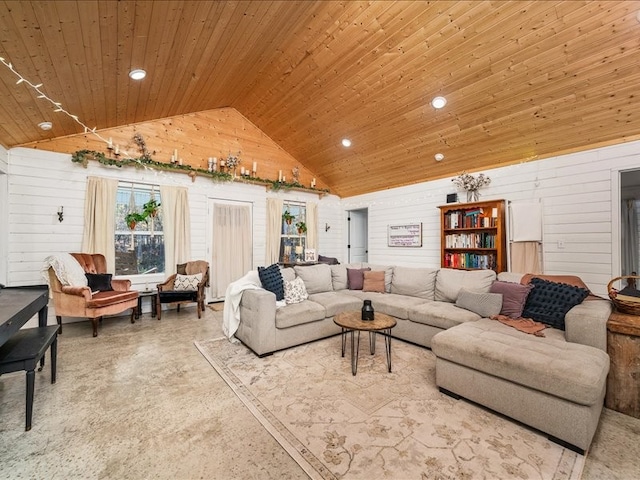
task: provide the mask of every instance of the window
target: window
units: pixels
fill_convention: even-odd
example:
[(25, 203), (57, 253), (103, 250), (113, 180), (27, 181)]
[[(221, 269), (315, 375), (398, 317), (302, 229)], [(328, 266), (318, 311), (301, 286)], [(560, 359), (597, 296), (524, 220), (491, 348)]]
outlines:
[[(116, 201), (116, 226), (115, 241), (116, 275), (131, 275), (140, 274), (163, 273), (165, 269), (165, 261), (162, 208), (158, 209), (155, 216), (150, 212), (145, 212), (145, 205), (152, 199), (161, 204), (159, 186), (120, 182), (118, 186)], [(132, 213), (142, 214), (132, 230), (127, 223), (126, 217)], [(144, 217), (144, 221), (139, 219)]]
[(304, 261), (304, 252), (306, 244), (306, 234), (307, 230), (306, 223), (306, 205), (301, 203), (284, 201), (283, 206), (282, 223), (280, 247), (280, 253), (279, 257), (282, 263), (295, 263)]

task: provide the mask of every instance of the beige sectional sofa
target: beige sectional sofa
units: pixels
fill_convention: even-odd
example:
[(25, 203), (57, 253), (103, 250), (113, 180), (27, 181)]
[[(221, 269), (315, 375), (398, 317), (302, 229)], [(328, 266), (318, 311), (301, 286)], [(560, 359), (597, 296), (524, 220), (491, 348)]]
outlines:
[[(523, 275), (503, 272), (497, 277), (494, 271), (470, 271), (362, 264), (330, 265), (319, 264), (282, 269), (285, 282), (301, 276), (309, 295), (306, 301), (276, 308), (275, 294), (263, 289), (245, 290), (240, 303), (240, 324), (235, 336), (260, 356), (293, 346), (340, 333), (332, 318), (339, 312), (360, 309), (365, 298), (371, 300), (375, 310), (395, 317), (398, 322), (392, 333), (393, 337), (431, 348), (436, 356), (436, 383), (446, 393), (467, 398), (543, 431), (555, 440), (581, 452), (587, 449), (595, 432), (603, 404), (609, 361), (606, 351), (606, 323), (611, 311), (610, 301), (602, 299), (590, 299), (572, 308), (565, 316), (565, 331), (547, 328), (544, 337), (529, 335), (455, 305), (461, 290), (488, 293), (495, 279), (518, 283)], [(347, 268), (359, 269), (364, 267), (385, 272), (385, 293), (367, 292), (347, 289)]]

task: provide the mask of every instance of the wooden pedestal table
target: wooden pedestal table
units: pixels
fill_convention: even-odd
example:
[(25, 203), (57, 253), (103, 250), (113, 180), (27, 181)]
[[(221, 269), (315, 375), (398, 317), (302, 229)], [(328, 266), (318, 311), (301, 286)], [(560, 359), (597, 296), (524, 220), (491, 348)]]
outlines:
[(607, 380), (607, 390), (605, 402), (606, 407), (640, 419), (640, 316), (626, 314), (615, 311), (611, 314), (607, 323), (607, 347), (610, 358), (610, 369)]
[[(342, 328), (342, 358), (345, 354), (347, 333), (351, 333), (351, 355), (352, 373), (355, 377), (357, 370), (360, 336), (360, 331), (365, 331), (369, 332), (370, 353), (375, 355), (375, 349), (376, 333), (380, 333), (385, 336), (385, 346), (388, 371), (391, 372), (391, 329), (396, 326), (396, 320), (392, 317), (385, 314), (375, 313), (375, 318), (371, 321), (365, 321), (361, 320), (361, 311), (351, 311), (338, 314), (334, 317), (334, 322)], [(357, 330), (357, 339), (354, 334)]]

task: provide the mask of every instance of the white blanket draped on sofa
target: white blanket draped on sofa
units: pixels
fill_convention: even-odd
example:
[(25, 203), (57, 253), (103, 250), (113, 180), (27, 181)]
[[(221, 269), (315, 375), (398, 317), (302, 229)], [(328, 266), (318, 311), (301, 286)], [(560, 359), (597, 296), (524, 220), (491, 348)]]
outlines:
[(223, 314), (223, 332), (228, 339), (232, 340), (240, 324), (240, 303), (244, 290), (261, 288), (261, 282), (257, 270), (252, 270), (236, 281), (229, 284), (226, 290)]

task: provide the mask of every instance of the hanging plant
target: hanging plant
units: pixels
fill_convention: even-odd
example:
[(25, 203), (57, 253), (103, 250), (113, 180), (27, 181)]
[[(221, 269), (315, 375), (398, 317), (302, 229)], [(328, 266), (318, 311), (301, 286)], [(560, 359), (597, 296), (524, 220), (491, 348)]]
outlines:
[(130, 229), (134, 230), (138, 222), (147, 222), (147, 216), (143, 214), (137, 213), (130, 213), (125, 216), (125, 221)]
[(307, 227), (305, 222), (297, 222), (296, 225), (298, 232), (301, 235), (307, 232)]
[(158, 208), (162, 205), (153, 198), (150, 199), (150, 200), (143, 205), (143, 214), (145, 218), (149, 216), (153, 218), (155, 218), (157, 214), (158, 210)]
[(295, 217), (287, 210), (285, 210), (282, 216), (283, 220), (289, 225), (291, 225), (292, 222)]

